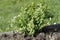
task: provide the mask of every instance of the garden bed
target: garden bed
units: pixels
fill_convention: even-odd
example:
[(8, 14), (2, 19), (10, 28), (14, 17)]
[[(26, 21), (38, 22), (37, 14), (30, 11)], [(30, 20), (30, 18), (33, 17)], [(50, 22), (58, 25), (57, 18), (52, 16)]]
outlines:
[[(0, 33), (0, 40), (60, 40), (60, 30), (59, 32), (60, 26), (59, 28), (60, 24), (55, 24), (57, 25), (53, 25), (47, 26), (39, 33), (34, 37), (35, 36), (31, 37), (33, 36), (25, 36), (21, 33), (14, 31), (8, 32), (4, 32)], [(46, 31), (47, 30), (49, 31)]]

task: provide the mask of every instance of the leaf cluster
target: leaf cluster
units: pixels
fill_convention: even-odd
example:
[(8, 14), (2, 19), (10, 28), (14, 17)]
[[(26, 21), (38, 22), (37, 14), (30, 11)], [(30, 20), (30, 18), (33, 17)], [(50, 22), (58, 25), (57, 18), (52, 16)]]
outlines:
[(53, 17), (52, 13), (50, 11), (46, 5), (41, 3), (39, 4), (37, 4), (33, 2), (31, 3), (30, 4), (23, 7), (21, 7), (20, 14), (16, 16), (11, 20), (13, 20), (11, 26), (12, 24), (12, 28), (13, 27), (17, 30), (25, 34), (25, 35), (29, 35), (32, 36), (36, 33), (40, 31), (45, 25), (50, 25)]

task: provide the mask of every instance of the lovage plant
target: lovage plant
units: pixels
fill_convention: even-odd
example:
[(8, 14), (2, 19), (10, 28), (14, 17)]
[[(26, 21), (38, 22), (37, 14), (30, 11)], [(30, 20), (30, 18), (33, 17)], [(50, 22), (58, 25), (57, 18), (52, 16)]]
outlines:
[(14, 29), (23, 33), (26, 35), (30, 35), (32, 36), (37, 32), (35, 31), (39, 31), (46, 25), (52, 24), (51, 23), (51, 21), (53, 17), (52, 13), (50, 13), (50, 9), (49, 11), (48, 7), (44, 4), (39, 3), (41, 4), (37, 4), (33, 2), (28, 5), (23, 7), (21, 7), (20, 14), (19, 15), (14, 17), (12, 20), (11, 27), (15, 28)]

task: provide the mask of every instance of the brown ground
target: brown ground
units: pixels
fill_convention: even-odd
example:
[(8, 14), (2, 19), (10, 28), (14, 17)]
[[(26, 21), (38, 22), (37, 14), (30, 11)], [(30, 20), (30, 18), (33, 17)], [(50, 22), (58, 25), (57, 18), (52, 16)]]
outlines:
[(27, 36), (29, 37), (23, 37), (25, 36), (17, 32), (16, 33), (14, 32), (3, 32), (5, 33), (0, 33), (0, 40), (60, 40), (60, 33), (58, 32), (50, 33), (52, 32), (48, 33), (40, 33), (35, 37), (31, 37)]

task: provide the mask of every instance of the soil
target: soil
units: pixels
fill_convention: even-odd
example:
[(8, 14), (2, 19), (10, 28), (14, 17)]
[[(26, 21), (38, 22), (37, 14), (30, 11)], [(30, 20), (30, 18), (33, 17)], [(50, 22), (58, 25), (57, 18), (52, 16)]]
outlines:
[(60, 24), (55, 24), (57, 25), (51, 25), (47, 26), (44, 28), (43, 29), (43, 30), (34, 37), (26, 36), (26, 37), (21, 33), (14, 31), (8, 32), (4, 32), (0, 33), (0, 40), (60, 40), (60, 30), (59, 32), (60, 28)]

